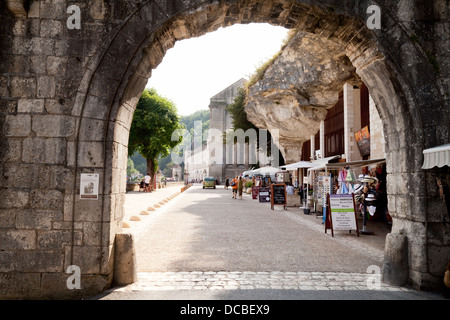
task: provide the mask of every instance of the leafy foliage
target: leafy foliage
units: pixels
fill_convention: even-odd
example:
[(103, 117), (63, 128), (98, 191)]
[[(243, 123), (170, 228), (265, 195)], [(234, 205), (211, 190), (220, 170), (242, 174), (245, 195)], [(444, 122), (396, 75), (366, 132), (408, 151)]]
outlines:
[[(189, 115), (180, 117), (180, 124), (186, 128), (191, 134), (193, 137), (194, 123), (196, 121), (202, 121), (202, 133), (209, 129), (210, 119), (210, 110), (200, 110)], [(129, 153), (130, 157), (134, 164), (134, 168), (144, 175), (146, 174), (147, 170), (147, 166), (145, 158), (137, 152), (133, 154)], [(165, 176), (170, 176), (170, 172), (169, 167), (173, 164), (171, 160), (171, 154), (164, 156), (160, 156), (157, 160), (158, 165), (159, 169), (163, 172)], [(181, 164), (182, 167), (185, 164)], [(182, 156), (182, 154), (179, 155)]]
[[(241, 129), (245, 131), (249, 129), (255, 129), (258, 135), (257, 142), (258, 148), (264, 147), (259, 145), (259, 131), (257, 127), (253, 123), (248, 120), (247, 115), (245, 111), (246, 100), (248, 92), (248, 87), (240, 88), (234, 100), (231, 104), (226, 107), (231, 116), (233, 128), (234, 130)], [(272, 152), (271, 147), (272, 146), (272, 137), (270, 131), (267, 131), (267, 144), (265, 148), (270, 156)], [(284, 160), (282, 155), (279, 150), (279, 158), (282, 166), (284, 164)], [(256, 165), (256, 168), (260, 166), (259, 161)], [(246, 136), (246, 142), (249, 140)]]
[(132, 160), (134, 167), (137, 171), (138, 171), (143, 175), (145, 175), (147, 171), (147, 165), (146, 160), (143, 156), (138, 153), (134, 153), (136, 154), (130, 155), (129, 159)]
[(175, 142), (171, 140), (173, 131), (181, 128), (180, 121), (175, 105), (170, 101), (158, 95), (155, 89), (145, 89), (137, 105), (134, 115), (129, 137), (129, 154), (132, 155), (136, 152), (139, 153), (147, 159), (147, 170), (153, 175), (158, 157), (168, 156), (171, 149), (181, 142), (181, 138)]
[(245, 131), (252, 128), (256, 130), (258, 128), (247, 119), (247, 115), (245, 111), (245, 103), (247, 92), (244, 88), (240, 88), (234, 100), (231, 104), (227, 106), (227, 110), (230, 114), (232, 119), (232, 124), (234, 129), (242, 129)]
[(132, 159), (130, 158), (128, 158), (127, 161), (127, 176), (131, 177), (132, 176), (137, 176), (141, 173), (134, 167), (134, 163)]
[(210, 126), (210, 111), (208, 110), (199, 110), (190, 115), (184, 116), (181, 117), (181, 122), (190, 133), (192, 138), (194, 135), (194, 122), (197, 121), (201, 121), (202, 123), (202, 133), (206, 132), (206, 130), (208, 130)]

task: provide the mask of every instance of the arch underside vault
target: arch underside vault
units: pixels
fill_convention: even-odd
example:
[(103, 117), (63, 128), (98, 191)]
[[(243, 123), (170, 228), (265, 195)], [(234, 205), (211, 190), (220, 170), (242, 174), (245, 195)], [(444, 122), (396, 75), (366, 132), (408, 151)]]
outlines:
[[(301, 81), (296, 88), (286, 87), (287, 97), (307, 111), (329, 107), (336, 88), (344, 81), (362, 81), (367, 85), (383, 122), (387, 153), (389, 210), (394, 220), (388, 258), (404, 254), (395, 251), (396, 241), (407, 241), (407, 280), (421, 288), (434, 287), (442, 274), (440, 270), (449, 254), (449, 228), (443, 221), (432, 181), (442, 172), (437, 170), (428, 172), (421, 170), (423, 149), (446, 143), (449, 137), (448, 71), (436, 67), (441, 61), (439, 57), (430, 55), (426, 42), (422, 40), (428, 27), (435, 28), (439, 20), (427, 19), (433, 12), (425, 11), (423, 20), (409, 23), (422, 8), (399, 6), (378, 1), (383, 13), (382, 30), (368, 30), (366, 8), (375, 1), (347, 1), (341, 4), (331, 1), (201, 1), (116, 1), (114, 6), (99, 0), (94, 2), (98, 10), (82, 7), (86, 29), (63, 31), (62, 35), (45, 35), (57, 39), (59, 56), (67, 57), (73, 67), (58, 75), (58, 89), (52, 98), (66, 104), (59, 121), (73, 124), (73, 134), (55, 138), (65, 144), (63, 160), (57, 165), (72, 177), (70, 186), (58, 191), (62, 199), (59, 209), (72, 212), (61, 219), (70, 225), (71, 237), (64, 249), (63, 266), (79, 265), (88, 284), (85, 293), (99, 292), (111, 283), (114, 267), (114, 237), (121, 229), (125, 188), (128, 135), (135, 107), (153, 69), (161, 62), (166, 52), (179, 40), (195, 37), (237, 23), (267, 23), (296, 29), (303, 34), (303, 50), (319, 54), (322, 59), (317, 61), (330, 66), (329, 75), (321, 79), (324, 73), (314, 74), (316, 78)], [(79, 175), (88, 172), (100, 173), (100, 200), (87, 202), (79, 199)], [(21, 7), (10, 20), (47, 19), (52, 15), (54, 20), (65, 21), (65, 3), (61, 2), (61, 10), (48, 11), (44, 2), (37, 8), (32, 3), (25, 18)], [(62, 266), (39, 272), (53, 274), (58, 281), (66, 278)], [(328, 81), (329, 100), (319, 100)], [(347, 67), (348, 77), (340, 77), (343, 64)], [(258, 84), (280, 88), (284, 83), (274, 83)], [(74, 295), (65, 288), (60, 288), (60, 295)], [(41, 286), (37, 295), (50, 295)], [(293, 64), (302, 61), (293, 52)], [(314, 97), (312, 88), (321, 88)], [(323, 50), (322, 45), (330, 46), (331, 50)], [(14, 52), (18, 47), (11, 44), (10, 49)], [(40, 98), (29, 95), (28, 100)], [(6, 184), (3, 190), (14, 187)], [(433, 45), (441, 45), (438, 38)], [(30, 135), (29, 139), (39, 139)]]

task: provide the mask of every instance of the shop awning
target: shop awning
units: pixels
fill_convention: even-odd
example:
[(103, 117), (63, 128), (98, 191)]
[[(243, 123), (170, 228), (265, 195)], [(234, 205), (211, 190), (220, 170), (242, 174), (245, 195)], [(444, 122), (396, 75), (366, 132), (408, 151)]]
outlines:
[(387, 159), (381, 158), (376, 158), (378, 159), (363, 160), (347, 162), (326, 163), (322, 165), (308, 169), (309, 170), (315, 170), (328, 169), (326, 170), (340, 169), (348, 167), (362, 167), (370, 165), (374, 165), (380, 163), (385, 163)]
[(311, 161), (312, 162), (313, 166), (308, 169), (308, 171), (319, 170), (325, 168), (325, 167), (330, 161), (341, 158), (339, 157), (341, 156), (334, 156), (326, 158)]
[(290, 164), (281, 166), (280, 168), (282, 169), (291, 170), (302, 168), (309, 168), (314, 166), (315, 165), (311, 162), (307, 161), (301, 161), (299, 162)]
[(370, 165), (375, 165), (381, 163), (385, 163), (387, 159), (382, 158), (379, 158), (375, 159), (363, 160), (347, 162), (342, 162), (327, 164), (327, 168), (330, 169), (340, 169), (348, 167), (362, 167)]
[(440, 146), (423, 150), (424, 158), (424, 163), (421, 169), (430, 169), (434, 167), (438, 167), (440, 168), (444, 166), (450, 166), (450, 144)]

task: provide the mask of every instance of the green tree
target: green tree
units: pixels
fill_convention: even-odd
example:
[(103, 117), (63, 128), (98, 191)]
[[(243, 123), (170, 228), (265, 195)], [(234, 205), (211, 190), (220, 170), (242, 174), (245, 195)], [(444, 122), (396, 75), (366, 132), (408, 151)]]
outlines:
[(133, 160), (130, 158), (128, 158), (127, 161), (127, 176), (130, 177), (134, 177), (140, 174), (140, 172), (139, 171), (135, 169)]
[[(257, 141), (258, 148), (261, 148), (259, 138), (259, 131), (257, 127), (253, 123), (248, 120), (245, 108), (248, 91), (245, 87), (239, 88), (238, 92), (231, 104), (227, 106), (227, 110), (230, 114), (232, 120), (233, 130), (241, 129), (245, 131), (252, 129), (256, 130), (258, 138)], [(271, 155), (271, 135), (269, 130), (267, 133), (267, 144), (266, 149), (269, 155)], [(279, 152), (280, 165), (284, 165), (284, 159), (280, 151)], [(256, 165), (256, 167), (259, 167), (259, 161)], [(248, 142), (248, 138), (246, 138), (246, 142)]]
[(136, 152), (142, 155), (147, 160), (147, 171), (150, 175), (153, 183), (153, 179), (157, 166), (157, 159), (168, 155), (171, 149), (181, 142), (182, 138), (176, 141), (171, 141), (172, 133), (177, 129), (181, 129), (180, 119), (175, 106), (172, 102), (158, 95), (155, 89), (145, 89), (138, 103), (134, 114), (129, 137), (129, 154), (132, 155)]
[(130, 155), (130, 159), (133, 161), (134, 167), (137, 170), (143, 175), (145, 175), (147, 172), (147, 162), (145, 158), (141, 155), (138, 153), (134, 153), (136, 154)]
[(234, 129), (241, 129), (245, 131), (249, 129), (258, 129), (255, 125), (247, 119), (247, 115), (245, 111), (245, 108), (247, 92), (244, 88), (239, 88), (238, 92), (236, 96), (231, 104), (226, 107), (231, 116), (232, 120), (232, 124)]
[(187, 129), (193, 138), (194, 134), (194, 124), (197, 120), (202, 122), (202, 133), (206, 132), (209, 128), (210, 124), (210, 111), (208, 110), (199, 110), (187, 116), (182, 116), (180, 121), (184, 124), (186, 131)]

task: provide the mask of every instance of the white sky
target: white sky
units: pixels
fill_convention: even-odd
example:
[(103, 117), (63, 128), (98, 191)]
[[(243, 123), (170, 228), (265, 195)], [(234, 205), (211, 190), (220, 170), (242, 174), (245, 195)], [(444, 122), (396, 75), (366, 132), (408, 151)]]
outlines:
[(208, 109), (210, 98), (238, 80), (243, 77), (247, 79), (253, 74), (257, 67), (269, 59), (280, 50), (283, 41), (287, 35), (288, 29), (273, 26), (266, 24), (251, 24), (247, 25), (235, 25), (212, 32), (198, 38), (193, 38), (176, 42), (173, 48), (168, 50), (163, 60), (157, 68), (153, 70), (147, 86), (155, 88), (160, 95), (174, 102), (180, 115), (188, 115), (198, 110)]

